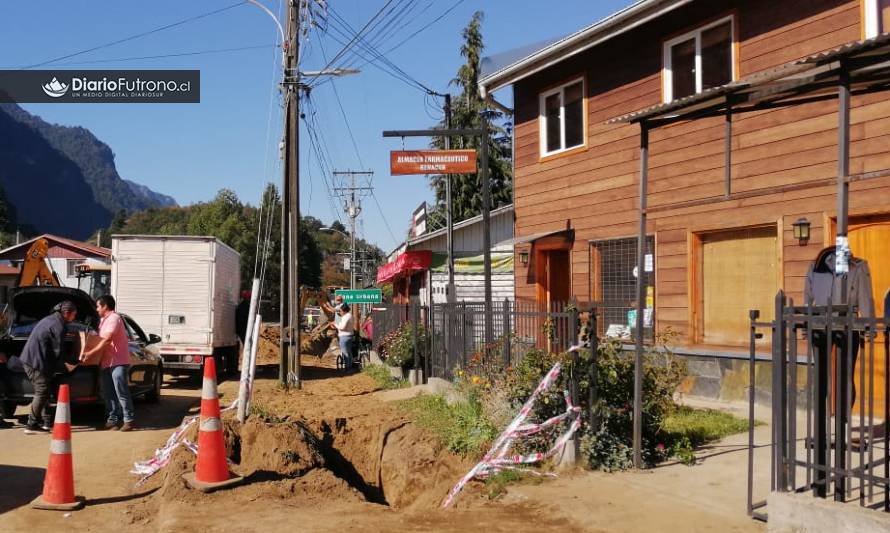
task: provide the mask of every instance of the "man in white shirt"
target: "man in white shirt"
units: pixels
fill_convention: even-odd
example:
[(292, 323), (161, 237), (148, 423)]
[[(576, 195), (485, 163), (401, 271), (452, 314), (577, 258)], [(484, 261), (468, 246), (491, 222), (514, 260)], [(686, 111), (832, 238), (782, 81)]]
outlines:
[(353, 368), (352, 361), (352, 354), (354, 330), (354, 321), (348, 304), (344, 303), (337, 308), (337, 315), (330, 327), (337, 329), (339, 345), (344, 361), (347, 372)]

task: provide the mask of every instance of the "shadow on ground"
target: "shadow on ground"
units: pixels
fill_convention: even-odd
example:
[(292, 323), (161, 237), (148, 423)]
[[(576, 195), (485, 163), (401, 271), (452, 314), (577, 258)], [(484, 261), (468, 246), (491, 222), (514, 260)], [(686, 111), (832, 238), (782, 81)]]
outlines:
[(41, 493), (45, 472), (43, 468), (26, 467), (0, 464), (0, 479), (4, 487), (8, 488), (15, 487), (15, 490), (0, 490), (0, 515), (30, 503), (35, 497)]

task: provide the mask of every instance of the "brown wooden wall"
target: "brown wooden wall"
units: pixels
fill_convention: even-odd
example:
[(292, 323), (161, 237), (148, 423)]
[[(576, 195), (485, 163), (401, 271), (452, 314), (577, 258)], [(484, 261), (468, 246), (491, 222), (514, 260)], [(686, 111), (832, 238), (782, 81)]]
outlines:
[[(735, 15), (738, 44), (738, 73), (742, 77), (861, 38), (861, 0), (806, 0), (784, 1), (753, 0), (730, 2), (696, 2), (596, 48), (570, 58), (515, 85), (515, 207), (517, 236), (565, 228), (568, 223), (576, 232), (571, 264), (572, 294), (580, 300), (588, 300), (589, 256), (588, 240), (636, 236), (638, 219), (639, 127), (634, 125), (605, 125), (606, 120), (661, 102), (662, 41), (728, 14)], [(801, 299), (805, 270), (820, 248), (834, 238), (825, 228), (835, 211), (835, 188), (824, 187), (651, 214), (649, 231), (656, 235), (656, 300), (658, 327), (670, 326), (684, 334), (690, 333), (691, 314), (689, 288), (690, 244), (695, 232), (769, 224), (778, 226), (781, 280), (791, 296)], [(735, 192), (829, 178), (837, 175), (837, 125), (836, 100), (735, 116), (732, 143), (732, 187)], [(723, 119), (709, 119), (657, 129), (650, 134), (649, 207), (724, 194)], [(586, 80), (587, 142), (583, 148), (541, 159), (539, 149), (538, 100), (540, 92), (583, 74)], [(890, 92), (853, 98), (851, 173), (890, 168)], [(851, 214), (890, 211), (890, 179), (854, 183), (851, 187)], [(535, 299), (534, 277), (517, 263), (516, 296), (521, 299)], [(811, 221), (813, 235), (808, 246), (800, 246), (792, 237), (792, 223), (803, 215)]]

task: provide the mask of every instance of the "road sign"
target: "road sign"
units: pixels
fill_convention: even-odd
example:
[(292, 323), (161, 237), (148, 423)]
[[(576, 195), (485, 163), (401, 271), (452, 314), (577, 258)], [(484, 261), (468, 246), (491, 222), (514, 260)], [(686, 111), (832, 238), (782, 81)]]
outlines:
[(335, 294), (343, 297), (345, 303), (350, 304), (373, 304), (382, 302), (382, 293), (381, 289), (365, 289), (351, 290), (344, 289), (340, 290), (336, 290)]
[(391, 152), (391, 175), (430, 174), (450, 174), (473, 173), (477, 171), (475, 150), (405, 150)]

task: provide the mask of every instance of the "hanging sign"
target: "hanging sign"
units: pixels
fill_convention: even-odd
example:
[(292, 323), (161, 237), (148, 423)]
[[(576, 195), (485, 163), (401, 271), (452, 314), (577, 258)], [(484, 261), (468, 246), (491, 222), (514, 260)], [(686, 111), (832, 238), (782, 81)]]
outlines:
[(476, 150), (405, 150), (401, 151), (391, 151), (391, 175), (444, 174), (475, 173), (477, 169), (476, 162)]

